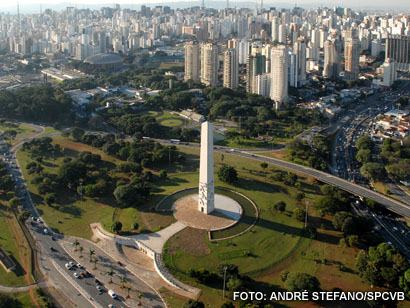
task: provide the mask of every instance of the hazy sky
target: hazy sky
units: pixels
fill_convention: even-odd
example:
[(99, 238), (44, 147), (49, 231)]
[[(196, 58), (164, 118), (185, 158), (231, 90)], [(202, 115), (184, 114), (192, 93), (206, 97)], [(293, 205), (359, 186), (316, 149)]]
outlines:
[[(286, 7), (297, 5), (303, 7), (323, 4), (325, 6), (332, 7), (335, 5), (345, 7), (359, 7), (371, 9), (378, 8), (403, 9), (408, 12), (409, 10), (409, 0), (339, 0), (276, 0), (264, 0), (265, 7), (271, 6)], [(134, 5), (147, 4), (165, 4), (175, 2), (182, 2), (191, 3), (191, 5), (195, 5), (201, 1), (199, 0), (194, 1), (184, 0), (17, 0), (0, 0), (0, 8), (8, 8), (16, 7), (18, 2), (20, 6), (20, 11), (24, 11), (24, 5), (32, 7), (34, 5), (39, 7), (41, 3), (43, 8), (47, 8), (47, 5), (65, 4), (70, 5), (75, 5), (79, 8), (85, 7), (89, 4), (94, 5), (101, 5), (105, 4), (111, 6), (115, 3), (122, 4), (130, 4)], [(248, 7), (250, 2), (246, 0), (231, 0), (232, 3), (237, 2), (244, 2)], [(12, 8), (7, 10), (12, 14)], [(225, 0), (221, 0), (221, 2), (225, 2)], [(256, 0), (253, 0), (252, 0), (253, 4)], [(260, 3), (261, 0), (256, 1)]]

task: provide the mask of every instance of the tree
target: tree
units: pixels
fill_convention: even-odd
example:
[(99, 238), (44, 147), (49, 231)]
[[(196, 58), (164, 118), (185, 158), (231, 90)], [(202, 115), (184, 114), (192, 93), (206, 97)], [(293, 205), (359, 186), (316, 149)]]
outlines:
[(6, 139), (11, 140), (15, 139), (17, 135), (17, 131), (13, 130), (6, 130), (5, 132), (4, 130), (3, 137)]
[(260, 163), (261, 168), (265, 171), (265, 170), (268, 166), (269, 165), (265, 162), (261, 162), (263, 163)]
[(225, 165), (221, 167), (218, 172), (218, 177), (221, 181), (232, 184), (236, 182), (238, 179), (237, 172), (234, 167), (226, 165)]
[(357, 154), (356, 157), (357, 161), (358, 161), (363, 164), (367, 163), (371, 161), (372, 157), (371, 151), (368, 149), (360, 149)]
[(158, 175), (160, 179), (164, 180), (165, 179), (167, 178), (167, 172), (165, 170), (161, 170)]
[(92, 263), (94, 263), (94, 267), (93, 268), (95, 271), (97, 268), (98, 258), (93, 258), (93, 259), (89, 261)]
[(56, 194), (54, 193), (49, 193), (45, 195), (44, 200), (45, 203), (50, 206), (54, 203), (56, 202)]
[(121, 286), (119, 287), (124, 288), (125, 287), (126, 279), (123, 275), (121, 278), (120, 276), (120, 280)]
[(284, 212), (286, 208), (286, 203), (283, 201), (279, 201), (274, 204), (274, 209), (281, 212)]
[(126, 298), (130, 298), (130, 295), (129, 294), (131, 290), (131, 287), (129, 286), (126, 287), (127, 291), (127, 295)]
[(204, 304), (201, 302), (190, 300), (182, 307), (185, 308), (205, 308)]
[(237, 291), (238, 291), (242, 290), (244, 286), (242, 280), (236, 277), (231, 277), (228, 281), (226, 285), (228, 289), (232, 291), (232, 292)]
[(374, 146), (374, 144), (370, 137), (371, 136), (365, 135), (356, 140), (355, 145), (360, 151), (360, 149), (364, 149), (371, 150)]
[(404, 291), (407, 298), (410, 298), (410, 268), (406, 270), (402, 276), (400, 276), (399, 280), (399, 284), (400, 288)]
[(141, 306), (141, 300), (143, 296), (143, 295), (140, 291), (137, 296), (139, 300), (139, 306)]
[(219, 308), (235, 308), (235, 307), (232, 302), (228, 301), (230, 302), (226, 302)]
[(30, 212), (26, 210), (23, 211), (18, 214), (18, 218), (21, 222), (25, 222), (30, 216)]
[(285, 282), (285, 284), (289, 290), (293, 291), (294, 292), (298, 291), (301, 292), (306, 291), (310, 292), (317, 291), (320, 289), (320, 284), (317, 278), (309, 274), (305, 273), (289, 273)]
[(79, 246), (80, 256), (81, 259), (83, 256), (83, 254), (82, 254), (84, 250), (84, 247), (83, 246)]
[(75, 250), (76, 252), (77, 248), (80, 244), (78, 240), (75, 240), (73, 243), (74, 248), (75, 246)]
[(58, 173), (58, 177), (61, 182), (66, 185), (70, 188), (74, 186), (72, 184), (79, 183), (81, 179), (85, 178), (87, 170), (85, 165), (83, 163), (76, 161), (72, 162), (65, 163), (59, 168)]
[(22, 304), (16, 299), (6, 294), (0, 294), (0, 308), (17, 308), (22, 307)]
[(380, 181), (384, 179), (386, 175), (385, 169), (384, 169), (383, 165), (382, 165), (378, 163), (365, 163), (360, 169), (360, 171), (362, 175), (370, 180), (375, 181)]
[(111, 226), (111, 231), (118, 234), (121, 231), (122, 227), (122, 223), (119, 221), (115, 221)]
[(90, 248), (89, 251), (90, 262), (92, 262), (92, 256), (95, 255), (95, 250), (94, 250)]
[(138, 200), (139, 195), (138, 191), (134, 186), (128, 184), (124, 185), (118, 185), (114, 192), (114, 197), (116, 198), (117, 202), (123, 205), (130, 206), (137, 200)]
[(306, 211), (304, 209), (300, 208), (296, 208), (294, 211), (293, 215), (296, 220), (301, 222), (305, 221), (305, 219)]
[(80, 141), (84, 135), (85, 133), (83, 129), (76, 127), (75, 127), (71, 129), (71, 134), (75, 141)]
[(110, 276), (110, 280), (109, 283), (110, 283), (114, 282), (112, 280), (112, 278), (114, 274), (114, 273), (113, 269), (109, 269), (106, 273)]
[(14, 211), (16, 211), (18, 207), (19, 205), (20, 207), (21, 201), (22, 199), (18, 197), (14, 197), (9, 200), (9, 202), (10, 208)]

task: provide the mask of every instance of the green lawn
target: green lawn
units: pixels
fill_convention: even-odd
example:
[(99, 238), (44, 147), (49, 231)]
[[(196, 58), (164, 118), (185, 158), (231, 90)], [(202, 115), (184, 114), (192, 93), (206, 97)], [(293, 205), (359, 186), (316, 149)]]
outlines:
[(10, 122), (6, 122), (1, 124), (0, 125), (0, 130), (4, 131), (7, 130), (15, 130), (17, 133), (17, 137), (20, 137), (28, 135), (34, 133), (36, 130), (29, 126), (28, 125)]
[(179, 127), (183, 125), (185, 123), (182, 120), (178, 119), (171, 118), (171, 119), (162, 120), (160, 124), (167, 127)]
[(6, 212), (2, 204), (1, 206), (2, 208), (0, 212), (0, 222), (1, 230), (0, 241), (0, 245), (5, 251), (13, 260), (17, 266), (15, 271), (10, 272), (6, 272), (2, 265), (0, 268), (0, 285), (9, 286), (23, 286), (27, 285), (27, 283), (24, 276), (25, 272), (18, 260), (18, 255), (17, 239), (14, 237), (9, 229), (8, 223), (6, 222), (5, 215), (11, 215), (11, 212)]

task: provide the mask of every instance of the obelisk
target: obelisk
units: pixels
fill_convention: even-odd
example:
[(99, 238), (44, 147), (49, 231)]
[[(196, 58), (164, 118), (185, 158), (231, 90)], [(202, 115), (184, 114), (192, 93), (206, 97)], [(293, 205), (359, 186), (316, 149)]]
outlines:
[(202, 123), (201, 128), (200, 158), (200, 165), (199, 188), (199, 193), (198, 210), (206, 214), (210, 214), (214, 209), (214, 170), (213, 147), (213, 124), (207, 121)]

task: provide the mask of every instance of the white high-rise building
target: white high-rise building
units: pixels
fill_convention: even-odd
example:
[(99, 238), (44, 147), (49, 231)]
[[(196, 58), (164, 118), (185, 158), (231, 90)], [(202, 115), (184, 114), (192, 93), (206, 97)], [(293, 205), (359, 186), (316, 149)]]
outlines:
[(396, 64), (394, 60), (390, 58), (387, 58), (384, 63), (383, 66), (383, 85), (388, 87), (392, 86), (392, 85), (397, 78), (397, 69)]
[(237, 47), (239, 55), (239, 64), (246, 64), (249, 53), (249, 41), (247, 40), (242, 40), (238, 43)]
[(239, 68), (238, 55), (237, 50), (233, 48), (228, 48), (224, 53), (224, 55), (223, 86), (229, 88), (234, 89), (238, 87), (239, 72)]
[(219, 67), (218, 52), (218, 45), (211, 43), (201, 44), (201, 82), (208, 86), (217, 86), (218, 82), (218, 71)]
[(272, 18), (272, 30), (271, 28), (272, 36), (272, 41), (275, 42), (279, 42), (279, 31), (280, 19), (276, 16)]
[(194, 42), (187, 42), (185, 45), (185, 72), (184, 79), (185, 81), (190, 80), (198, 81), (199, 80), (200, 68), (200, 48), (198, 44)]
[(281, 24), (279, 27), (279, 32), (278, 39), (279, 43), (284, 44), (288, 43), (287, 42), (287, 29), (286, 25)]
[(270, 97), (271, 83), (271, 74), (269, 73), (265, 73), (256, 76), (256, 94), (262, 95), (268, 97)]
[(288, 56), (288, 51), (286, 46), (281, 45), (272, 49), (271, 54), (271, 88), (270, 95), (271, 99), (280, 104), (282, 102), (287, 99), (288, 95), (288, 69), (289, 65)]

